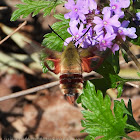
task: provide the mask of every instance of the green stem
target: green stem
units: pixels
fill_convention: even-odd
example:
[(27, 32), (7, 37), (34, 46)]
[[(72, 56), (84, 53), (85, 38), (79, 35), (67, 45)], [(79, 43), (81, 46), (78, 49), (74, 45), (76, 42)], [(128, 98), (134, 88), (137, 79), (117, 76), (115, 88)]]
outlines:
[(136, 81), (140, 81), (140, 79), (123, 79), (124, 82)]

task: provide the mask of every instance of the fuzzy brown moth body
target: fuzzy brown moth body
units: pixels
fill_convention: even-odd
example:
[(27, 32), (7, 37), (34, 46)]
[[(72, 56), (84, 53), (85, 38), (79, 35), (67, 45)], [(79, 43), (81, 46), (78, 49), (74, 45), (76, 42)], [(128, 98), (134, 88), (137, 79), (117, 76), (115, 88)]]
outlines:
[[(99, 66), (103, 61), (107, 51), (102, 52), (98, 50), (96, 46), (83, 49), (76, 48), (73, 41), (71, 41), (66, 48), (62, 53), (59, 53), (55, 51), (49, 50), (47, 48), (46, 53), (50, 55), (48, 57), (44, 59), (44, 64), (50, 71), (56, 73), (54, 74), (59, 74), (60, 72), (60, 78), (59, 76), (60, 82), (60, 87), (66, 99), (70, 104), (74, 104), (76, 99), (77, 99), (78, 95), (82, 93), (83, 85), (83, 78), (82, 73), (84, 72), (88, 72), (88, 73), (95, 69), (99, 67)], [(52, 61), (54, 64), (54, 69), (52, 69), (48, 66), (47, 61)]]

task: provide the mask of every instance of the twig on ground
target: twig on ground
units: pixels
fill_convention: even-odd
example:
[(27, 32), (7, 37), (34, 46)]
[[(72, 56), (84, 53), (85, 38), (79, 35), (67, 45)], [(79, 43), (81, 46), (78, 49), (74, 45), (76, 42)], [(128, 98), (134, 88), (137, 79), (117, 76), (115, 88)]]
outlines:
[(129, 85), (136, 88), (140, 88), (140, 85), (134, 84), (135, 83), (126, 82), (125, 84)]
[(0, 45), (13, 35), (15, 33), (19, 30), (25, 25), (26, 25), (27, 21), (24, 21), (22, 24), (11, 33), (2, 40), (0, 41)]
[[(14, 93), (11, 94), (11, 95), (0, 97), (0, 101), (8, 100), (9, 99), (14, 98), (25, 95), (33, 93), (38, 91), (41, 90), (53, 87), (54, 86), (59, 85), (59, 81), (54, 81), (56, 82), (53, 82), (39, 86), (25, 90)], [(129, 83), (131, 82), (126, 82), (127, 84), (137, 88), (140, 88), (140, 86), (135, 84)], [(86, 74), (85, 73), (84, 77), (90, 76), (92, 74), (90, 73)], [(95, 74), (95, 72), (92, 73)]]
[(7, 6), (0, 6), (0, 10), (4, 10), (8, 8)]
[[(39, 91), (40, 90), (47, 89), (45, 88), (50, 88), (59, 84), (59, 81), (54, 81), (56, 82), (53, 82), (43, 85), (32, 88), (25, 90), (14, 93), (11, 93), (11, 95), (7, 95), (7, 96), (0, 97), (0, 101), (8, 100), (9, 99), (14, 98), (25, 95), (35, 92)], [(91, 73), (87, 73), (89, 74), (84, 74), (84, 77), (90, 76), (91, 74)], [(96, 73), (94, 72), (92, 72), (92, 74), (94, 74)]]
[(25, 95), (36, 92), (40, 90), (47, 89), (45, 88), (50, 88), (59, 84), (59, 81), (54, 81), (56, 82), (53, 82), (39, 86), (25, 90), (17, 92), (7, 96), (0, 97), (0, 101), (8, 100), (9, 99), (14, 98)]

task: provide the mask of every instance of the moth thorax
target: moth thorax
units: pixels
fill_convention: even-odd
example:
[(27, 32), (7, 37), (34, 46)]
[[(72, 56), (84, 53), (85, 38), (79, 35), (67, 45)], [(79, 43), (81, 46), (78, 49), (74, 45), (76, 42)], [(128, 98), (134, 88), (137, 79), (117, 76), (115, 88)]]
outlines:
[(77, 73), (81, 74), (82, 73), (81, 66), (78, 65), (80, 64), (76, 64), (74, 65), (67, 65), (69, 66), (65, 65), (63, 66), (62, 64), (61, 69), (61, 73), (69, 73), (67, 72), (73, 73)]

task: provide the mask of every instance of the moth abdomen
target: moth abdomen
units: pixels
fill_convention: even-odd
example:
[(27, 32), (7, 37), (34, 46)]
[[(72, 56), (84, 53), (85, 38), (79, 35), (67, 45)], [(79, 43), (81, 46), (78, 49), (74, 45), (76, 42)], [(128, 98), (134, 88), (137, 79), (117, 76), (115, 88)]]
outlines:
[[(65, 89), (71, 89), (76, 90), (77, 88), (82, 89), (83, 87), (83, 78), (81, 74), (71, 74), (67, 73), (69, 74), (64, 74), (60, 75), (59, 80), (60, 78), (60, 88)], [(67, 94), (66, 92), (65, 94)]]
[(65, 96), (69, 101), (69, 102), (73, 103), (78, 96), (78, 94), (81, 94), (83, 87), (83, 78), (81, 74), (73, 74), (67, 73), (69, 74), (64, 74), (60, 75), (60, 87)]

